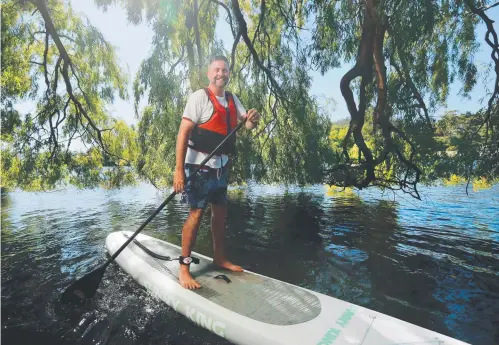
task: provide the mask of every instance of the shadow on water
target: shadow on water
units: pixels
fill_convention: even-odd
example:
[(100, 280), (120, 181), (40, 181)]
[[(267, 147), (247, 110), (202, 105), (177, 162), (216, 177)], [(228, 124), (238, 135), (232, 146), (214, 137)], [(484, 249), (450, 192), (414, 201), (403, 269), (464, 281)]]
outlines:
[[(225, 249), (231, 259), (249, 270), (376, 310), (432, 330), (475, 344), (491, 345), (499, 343), (498, 321), (499, 309), (499, 232), (497, 198), (493, 191), (489, 200), (475, 200), (464, 207), (462, 198), (457, 203), (451, 189), (428, 202), (416, 204), (402, 200), (395, 202), (376, 197), (348, 194), (328, 195), (322, 188), (283, 191), (256, 187), (231, 190)], [(165, 197), (145, 186), (109, 192), (99, 190), (79, 192), (70, 191), (47, 194), (14, 193), (2, 195), (2, 343), (9, 344), (150, 344), (229, 344), (222, 339), (191, 322), (151, 296), (116, 265), (109, 266), (93, 303), (79, 309), (59, 310), (57, 301), (61, 292), (70, 283), (104, 262), (107, 256), (103, 241), (110, 232), (120, 230), (136, 230)], [(174, 198), (143, 232), (179, 245), (181, 241), (181, 229), (188, 210)], [(213, 253), (208, 209), (201, 226), (195, 250), (211, 257)]]

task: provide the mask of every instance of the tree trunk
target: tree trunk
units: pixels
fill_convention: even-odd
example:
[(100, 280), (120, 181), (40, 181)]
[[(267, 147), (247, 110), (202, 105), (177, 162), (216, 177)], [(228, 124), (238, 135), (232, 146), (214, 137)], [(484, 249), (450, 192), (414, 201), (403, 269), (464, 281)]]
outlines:
[[(351, 118), (348, 134), (344, 141), (344, 147), (345, 147), (351, 133), (357, 146), (365, 158), (366, 162), (366, 176), (363, 181), (357, 183), (359, 187), (366, 187), (375, 177), (372, 152), (366, 145), (362, 134), (362, 130), (365, 120), (365, 113), (367, 104), (366, 87), (372, 80), (373, 56), (373, 46), (376, 27), (374, 19), (371, 14), (366, 5), (364, 12), (364, 18), (362, 34), (357, 61), (354, 67), (343, 76), (340, 83), (340, 89), (347, 105)], [(350, 82), (357, 77), (362, 77), (361, 81), (359, 99), (359, 105), (357, 109), (352, 90), (350, 88)], [(366, 0), (367, 5), (374, 6), (374, 0)]]

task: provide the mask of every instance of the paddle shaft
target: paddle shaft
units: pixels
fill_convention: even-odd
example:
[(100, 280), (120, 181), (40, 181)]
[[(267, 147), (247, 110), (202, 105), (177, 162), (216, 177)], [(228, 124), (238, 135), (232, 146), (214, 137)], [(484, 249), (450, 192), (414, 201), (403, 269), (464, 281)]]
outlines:
[[(124, 249), (144, 228), (148, 224), (166, 205), (169, 202), (174, 198), (177, 193), (176, 191), (173, 191), (166, 200), (162, 203), (134, 233), (111, 257), (102, 267), (104, 270)], [(242, 120), (224, 139), (213, 151), (213, 152), (206, 157), (199, 165), (192, 174), (187, 177), (185, 181), (185, 184), (194, 176), (219, 149), (219, 148), (223, 146), (229, 138), (233, 135), (246, 123), (246, 119)]]

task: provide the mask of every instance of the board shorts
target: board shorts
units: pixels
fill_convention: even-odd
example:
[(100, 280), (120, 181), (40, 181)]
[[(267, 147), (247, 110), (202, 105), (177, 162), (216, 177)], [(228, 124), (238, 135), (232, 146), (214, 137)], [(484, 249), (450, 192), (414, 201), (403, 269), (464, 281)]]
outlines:
[[(185, 185), (181, 197), (181, 203), (189, 205), (191, 209), (205, 209), (208, 203), (219, 205), (227, 205), (227, 199), (228, 175), (229, 174), (228, 163), (223, 168), (217, 169), (206, 167), (201, 168)], [(184, 167), (186, 178), (188, 177), (196, 170), (197, 166), (190, 164), (185, 164)]]

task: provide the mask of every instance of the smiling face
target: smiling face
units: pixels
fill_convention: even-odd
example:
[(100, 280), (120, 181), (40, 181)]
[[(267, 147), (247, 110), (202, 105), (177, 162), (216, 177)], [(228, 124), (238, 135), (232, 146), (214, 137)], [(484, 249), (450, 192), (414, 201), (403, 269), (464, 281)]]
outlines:
[(227, 84), (229, 80), (229, 71), (228, 64), (223, 60), (215, 60), (209, 65), (207, 75), (211, 85), (215, 86), (217, 88), (223, 89)]

